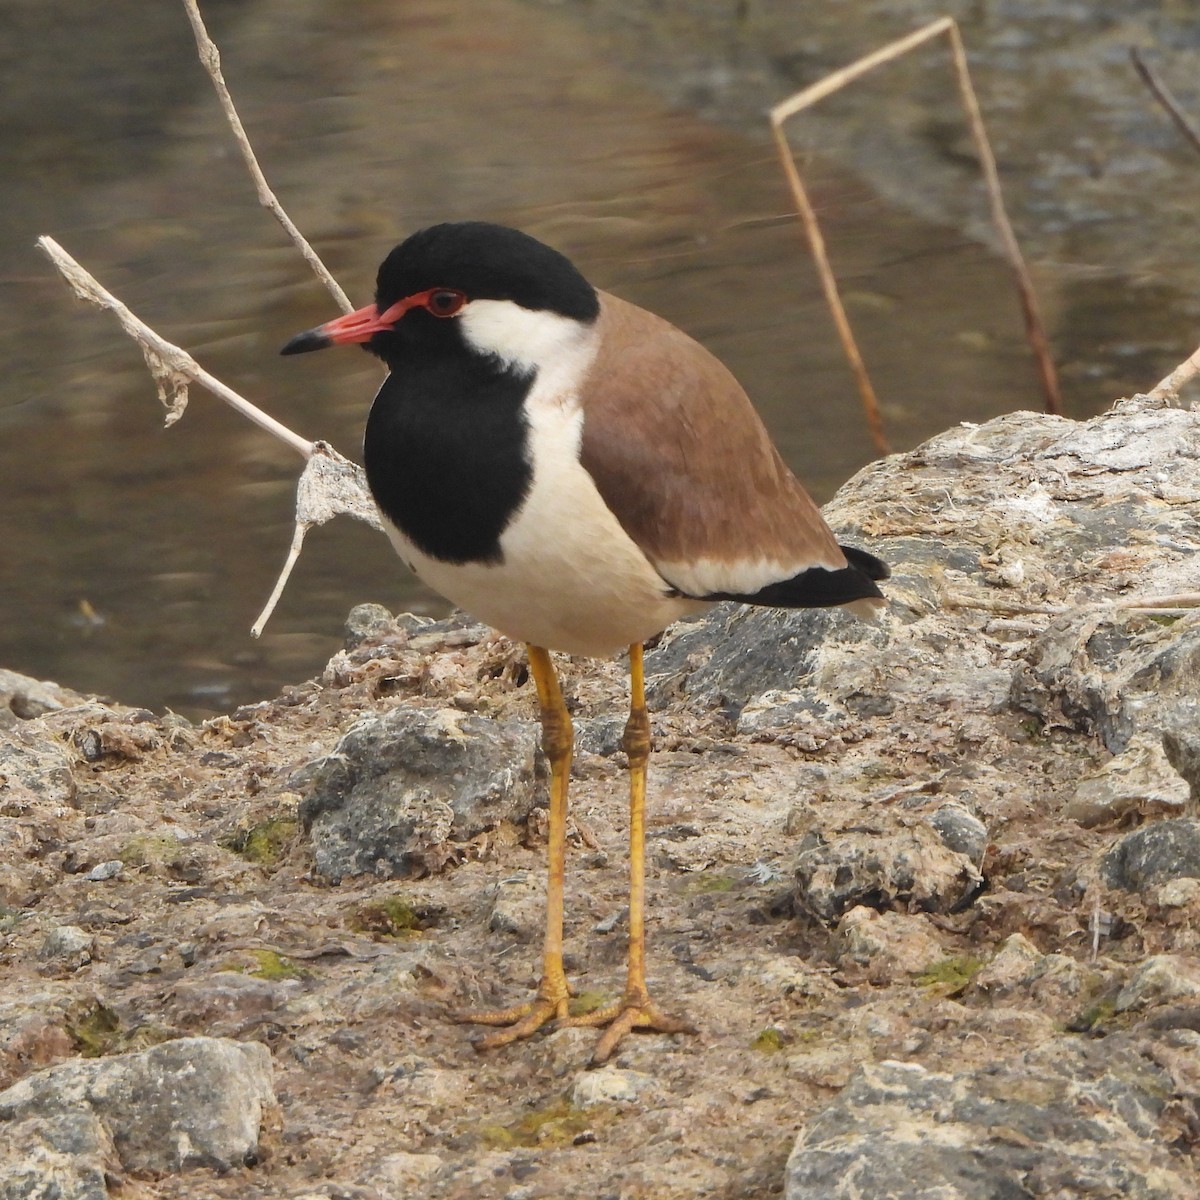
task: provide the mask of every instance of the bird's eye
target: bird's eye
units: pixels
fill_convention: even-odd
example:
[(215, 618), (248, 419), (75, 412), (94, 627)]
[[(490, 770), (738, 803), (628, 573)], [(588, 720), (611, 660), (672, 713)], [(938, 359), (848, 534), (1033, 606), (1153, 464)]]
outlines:
[(438, 317), (450, 317), (459, 312), (467, 302), (467, 296), (458, 291), (449, 289), (437, 289), (429, 292), (425, 305), (426, 309), (432, 314)]

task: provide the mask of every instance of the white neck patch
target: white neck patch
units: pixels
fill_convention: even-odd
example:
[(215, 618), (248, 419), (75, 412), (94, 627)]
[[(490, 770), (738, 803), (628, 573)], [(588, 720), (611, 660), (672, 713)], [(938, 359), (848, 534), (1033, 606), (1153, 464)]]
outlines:
[(458, 319), (467, 343), (482, 353), (494, 355), (507, 365), (528, 374), (558, 368), (566, 361), (576, 360), (584, 348), (592, 345), (593, 327), (556, 313), (526, 309), (509, 300), (476, 299), (467, 305)]

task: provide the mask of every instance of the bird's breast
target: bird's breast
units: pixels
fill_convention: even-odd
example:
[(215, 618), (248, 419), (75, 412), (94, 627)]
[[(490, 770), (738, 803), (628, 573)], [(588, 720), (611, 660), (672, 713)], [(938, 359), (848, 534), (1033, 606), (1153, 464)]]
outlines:
[(494, 563), (502, 557), (500, 538), (529, 493), (532, 476), (524, 403), (531, 380), (513, 372), (483, 370), (468, 361), (413, 368), (389, 374), (372, 404), (364, 438), (364, 461), (370, 488), (382, 515), (414, 546), (429, 558), (449, 563)]
[[(579, 458), (584, 414), (572, 390), (526, 388), (522, 396), (495, 393), (492, 400), (513, 406), (501, 422), (494, 408), (465, 437), (433, 416), (376, 414), (378, 397), (368, 427), (367, 475), (396, 549), (422, 580), (460, 607), (515, 639), (576, 654), (603, 655), (648, 638), (695, 605), (678, 599), (612, 513)], [(418, 474), (402, 481), (392, 477), (408, 463)], [(378, 444), (382, 432), (391, 449), (386, 455)]]

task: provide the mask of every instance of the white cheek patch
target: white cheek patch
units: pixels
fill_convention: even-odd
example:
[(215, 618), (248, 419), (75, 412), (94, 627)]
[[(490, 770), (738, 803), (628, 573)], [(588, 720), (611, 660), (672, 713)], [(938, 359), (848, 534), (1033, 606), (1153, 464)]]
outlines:
[(511, 301), (480, 299), (469, 302), (458, 318), (466, 341), (475, 351), (496, 356), (508, 365), (528, 374), (554, 364), (566, 357), (574, 357), (581, 343), (590, 340), (591, 327), (571, 318), (550, 312), (526, 309)]

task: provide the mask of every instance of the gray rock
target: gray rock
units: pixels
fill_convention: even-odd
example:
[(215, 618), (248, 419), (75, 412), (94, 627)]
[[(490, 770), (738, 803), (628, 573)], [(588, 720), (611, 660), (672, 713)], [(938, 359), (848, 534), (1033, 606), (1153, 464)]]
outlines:
[(91, 934), (76, 926), (64, 925), (55, 928), (47, 935), (38, 953), (39, 960), (73, 970), (85, 965), (91, 961), (94, 948), (94, 939)]
[(1104, 857), (1101, 863), (1101, 873), (1108, 885), (1130, 891), (1140, 891), (1171, 880), (1185, 878), (1200, 878), (1200, 820), (1192, 818), (1177, 818), (1158, 821), (1130, 833), (1120, 839)]
[[(680, 626), (646, 657), (647, 695), (653, 706), (683, 694), (695, 706), (739, 712), (751, 699), (771, 690), (787, 691), (813, 676), (823, 647), (882, 643), (887, 639), (883, 629), (836, 609), (788, 610), (721, 605), (704, 621)], [(888, 699), (882, 693), (874, 698), (883, 704)]]
[(840, 955), (864, 967), (871, 982), (886, 983), (902, 977), (916, 975), (946, 956), (926, 917), (920, 914), (909, 914), (890, 911), (882, 913), (862, 906), (850, 909), (838, 923), (836, 935)]
[(1179, 1001), (1195, 1001), (1200, 995), (1200, 967), (1177, 955), (1154, 955), (1141, 964), (1117, 996), (1114, 1007), (1118, 1013)]
[(940, 806), (929, 818), (929, 823), (949, 849), (964, 855), (978, 867), (982, 865), (988, 841), (988, 831), (985, 824), (960, 804), (948, 803)]
[(861, 1066), (836, 1100), (803, 1128), (786, 1166), (785, 1200), (1024, 1200), (1033, 1197), (1122, 1197), (1131, 1200), (1182, 1200), (1195, 1194), (1164, 1147), (1155, 1144), (1158, 1117), (1173, 1086), (1166, 1073), (1134, 1054), (1062, 1044), (978, 1071), (956, 1075), (934, 1074), (912, 1063), (886, 1062)]
[(302, 822), (311, 834), (318, 872), (335, 881), (349, 875), (369, 873), (391, 877), (403, 875), (425, 864), (425, 852), (446, 841), (463, 842), (504, 821), (521, 822), (543, 792), (536, 765), (541, 728), (533, 722), (497, 721), (452, 710), (401, 706), (380, 717), (371, 717), (354, 724), (330, 755), (307, 768), (310, 787), (299, 809)]
[(1189, 785), (1191, 805), (1200, 807), (1200, 703), (1194, 700), (1185, 700), (1170, 712), (1166, 719), (1162, 733), (1163, 748), (1170, 763)]
[(888, 909), (948, 913), (970, 902), (982, 883), (980, 872), (968, 856), (950, 849), (930, 826), (923, 824), (889, 827), (881, 822), (879, 829), (854, 828), (826, 833), (811, 831), (804, 837), (794, 866), (796, 903), (822, 920), (831, 923), (855, 906), (862, 905), (883, 911)]
[(1074, 795), (1065, 808), (1064, 815), (1086, 827), (1119, 820), (1133, 814), (1149, 815), (1156, 814), (1182, 815), (1189, 801), (1190, 795), (1188, 784), (1169, 762), (1159, 734), (1140, 733), (1134, 736), (1123, 752), (1080, 781)]
[(97, 1059), (66, 1062), (27, 1077), (0, 1094), (0, 1131), (38, 1119), (58, 1138), (53, 1148), (62, 1149), (65, 1129), (72, 1137), (70, 1153), (94, 1159), (99, 1167), (112, 1155), (126, 1171), (173, 1172), (201, 1166), (223, 1171), (252, 1164), (258, 1160), (258, 1141), (265, 1111), (275, 1105), (270, 1054), (264, 1045), (211, 1038), (186, 1038), (164, 1043), (145, 1051)]
[(71, 767), (71, 761), (61, 744), (41, 728), (41, 722), (22, 722), (10, 729), (0, 729), (0, 777), (5, 780), (6, 809), (25, 800), (58, 806), (70, 804), (76, 795), (76, 786)]
[(1041, 953), (1022, 933), (1013, 933), (1006, 939), (992, 959), (971, 979), (970, 989), (990, 996), (1001, 997), (1008, 995), (1029, 981), (1033, 976), (1043, 958)]
[(437, 1154), (399, 1152), (387, 1155), (370, 1172), (364, 1181), (377, 1190), (381, 1200), (405, 1200), (423, 1194), (423, 1190), (444, 1170), (445, 1162)]
[(369, 640), (377, 640), (398, 631), (398, 626), (390, 611), (382, 605), (371, 603), (365, 603), (354, 606), (347, 616), (343, 630), (343, 642), (345, 650), (352, 650)]
[(487, 926), (491, 932), (511, 935), (523, 941), (530, 941), (540, 933), (545, 920), (545, 889), (543, 880), (533, 878), (523, 872), (500, 880), (489, 889), (490, 907)]
[(737, 721), (737, 732), (754, 740), (791, 745), (807, 753), (814, 753), (820, 750), (851, 723), (845, 710), (822, 699), (810, 688), (784, 690), (770, 690), (754, 698), (742, 708)]
[(183, 1029), (199, 1029), (210, 1035), (225, 1038), (245, 1037), (278, 1018), (278, 1011), (300, 990), (301, 984), (295, 979), (268, 980), (230, 970), (222, 970), (195, 980), (185, 979), (177, 984), (173, 993), (171, 1007), (174, 1022)]
[(68, 988), (49, 985), (44, 989), (12, 989), (22, 994), (0, 997), (0, 1089), (9, 1086), (30, 1072), (76, 1054), (76, 1046), (68, 1031), (71, 1014), (78, 1010), (78, 1000), (74, 992)]
[(605, 758), (610, 758), (621, 752), (621, 744), (626, 721), (625, 715), (607, 714), (589, 718), (574, 719), (576, 756), (590, 754)]
[[(0, 668), (0, 713), (6, 713), (18, 720), (31, 720), (51, 712), (55, 712), (83, 701), (83, 697), (55, 683), (40, 681), (11, 670)], [(0, 727), (8, 727), (8, 721), (0, 721)]]
[(1017, 706), (1038, 714), (1046, 723), (1064, 722), (1082, 732), (1096, 734), (1115, 755), (1126, 750), (1138, 730), (1157, 733), (1181, 705), (1196, 699), (1200, 645), (1200, 627), (1182, 622), (1163, 626), (1145, 614), (1082, 608), (1059, 617), (1031, 644), (1023, 667), (1015, 673), (1011, 697)]
[(99, 1120), (91, 1112), (74, 1112), (51, 1117), (34, 1117), (0, 1124), (0, 1196), (5, 1200), (109, 1200), (106, 1175), (120, 1166), (111, 1141)]

